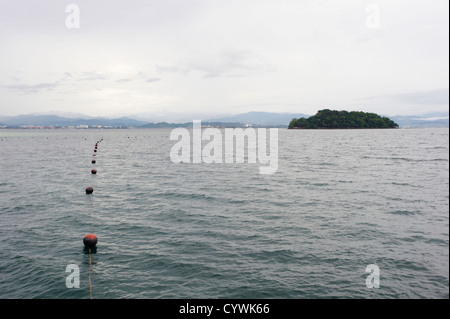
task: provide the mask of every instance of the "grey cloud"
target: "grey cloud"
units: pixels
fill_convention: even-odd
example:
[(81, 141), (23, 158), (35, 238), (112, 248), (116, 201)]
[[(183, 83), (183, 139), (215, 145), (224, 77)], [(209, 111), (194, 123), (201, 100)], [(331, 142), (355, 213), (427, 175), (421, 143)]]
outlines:
[(428, 104), (437, 105), (449, 105), (449, 88), (443, 88), (445, 89), (440, 89), (421, 92), (408, 93), (404, 94), (399, 94), (393, 97), (398, 100), (407, 103), (415, 104), (430, 105)]
[(46, 90), (48, 91), (52, 90), (60, 83), (56, 82), (53, 82), (55, 83), (40, 83), (32, 85), (24, 84), (4, 85), (5, 88), (14, 91), (19, 91), (25, 93), (35, 93)]
[(130, 78), (122, 78), (115, 81), (117, 83), (125, 83), (135, 81), (141, 81), (144, 79), (145, 79), (144, 81), (149, 83), (151, 82), (155, 82), (160, 80), (160, 78), (152, 77), (146, 78), (146, 77), (145, 73), (141, 72)]
[(189, 66), (181, 64), (176, 64), (178, 65), (165, 66), (161, 66), (157, 65), (155, 66), (158, 72), (161, 73), (172, 73), (185, 74), (189, 73), (190, 69), (191, 69)]
[(108, 78), (107, 76), (97, 72), (84, 72), (81, 74), (81, 78), (79, 78), (79, 81), (83, 81), (98, 80), (105, 80)]
[(67, 79), (72, 78), (72, 74), (66, 72), (62, 74), (61, 78), (53, 82), (45, 82), (33, 84), (18, 83), (22, 81), (17, 77), (13, 76), (9, 78), (18, 84), (12, 84), (1, 86), (9, 90), (14, 91), (25, 93), (37, 93), (43, 91), (50, 91), (54, 89), (58, 86), (63, 84)]
[(144, 82), (150, 82), (148, 83), (152, 82), (156, 82), (162, 80), (159, 78), (149, 78)]
[(132, 81), (132, 79), (126, 78), (122, 78), (124, 79), (119, 79), (115, 81), (118, 83), (124, 83)]
[(155, 66), (160, 73), (176, 73), (185, 75), (191, 72), (201, 72), (205, 78), (239, 77), (253, 76), (273, 71), (273, 67), (269, 63), (265, 62), (262, 58), (250, 51), (242, 50), (227, 49), (214, 54), (206, 55), (199, 54), (186, 59), (182, 62), (174, 65), (164, 66)]
[(406, 104), (423, 105), (449, 105), (449, 88), (442, 88), (438, 89), (426, 91), (413, 92), (397, 94), (382, 95), (367, 97), (362, 100), (387, 100)]

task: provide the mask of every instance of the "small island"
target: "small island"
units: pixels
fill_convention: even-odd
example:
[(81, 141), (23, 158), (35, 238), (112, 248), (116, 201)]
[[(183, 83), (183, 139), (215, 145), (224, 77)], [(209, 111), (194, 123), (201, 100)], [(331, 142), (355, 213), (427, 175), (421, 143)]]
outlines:
[(317, 114), (308, 118), (303, 117), (298, 119), (294, 118), (290, 123), (288, 128), (291, 129), (368, 129), (391, 128), (399, 128), (398, 124), (386, 117), (382, 117), (374, 113), (370, 113), (357, 111), (341, 111), (325, 109), (317, 112)]

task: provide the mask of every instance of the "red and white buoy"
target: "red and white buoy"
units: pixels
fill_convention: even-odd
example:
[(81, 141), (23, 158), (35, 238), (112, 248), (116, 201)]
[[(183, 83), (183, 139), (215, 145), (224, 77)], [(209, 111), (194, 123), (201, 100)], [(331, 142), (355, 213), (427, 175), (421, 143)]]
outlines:
[(83, 242), (86, 247), (90, 248), (96, 246), (96, 245), (98, 241), (97, 237), (93, 234), (88, 234), (83, 238)]

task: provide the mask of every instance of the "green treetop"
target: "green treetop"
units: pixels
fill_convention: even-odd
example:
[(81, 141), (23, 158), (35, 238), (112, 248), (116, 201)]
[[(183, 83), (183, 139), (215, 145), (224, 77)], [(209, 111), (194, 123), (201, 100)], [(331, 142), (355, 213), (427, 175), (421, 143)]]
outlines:
[(346, 111), (340, 111), (325, 109), (317, 112), (317, 114), (308, 118), (293, 119), (289, 125), (289, 129), (350, 129), (373, 128), (398, 128), (398, 124), (386, 117), (382, 117), (374, 113), (359, 112), (355, 111), (350, 112)]

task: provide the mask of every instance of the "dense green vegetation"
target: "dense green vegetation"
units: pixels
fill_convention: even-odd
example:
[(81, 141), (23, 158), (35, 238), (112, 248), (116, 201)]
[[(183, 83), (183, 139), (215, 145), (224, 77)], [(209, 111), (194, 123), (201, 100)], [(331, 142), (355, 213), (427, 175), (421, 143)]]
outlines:
[(346, 129), (379, 128), (398, 128), (398, 124), (386, 117), (382, 117), (374, 113), (359, 112), (355, 111), (350, 112), (346, 111), (340, 111), (326, 109), (318, 111), (316, 115), (306, 118), (293, 119), (289, 125), (289, 129)]

